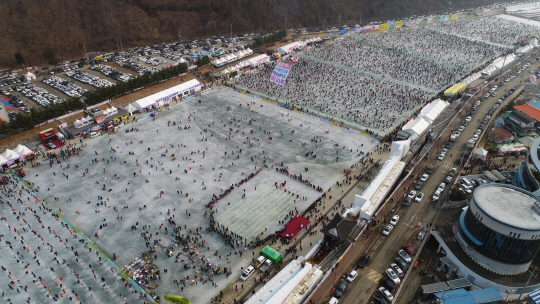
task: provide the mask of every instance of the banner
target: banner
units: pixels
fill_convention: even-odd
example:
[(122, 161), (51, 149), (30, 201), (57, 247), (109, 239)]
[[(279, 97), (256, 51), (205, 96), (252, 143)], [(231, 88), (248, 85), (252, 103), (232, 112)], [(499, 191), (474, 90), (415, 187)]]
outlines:
[(450, 19), (450, 15), (445, 15), (444, 21), (449, 21)]
[(347, 34), (348, 30), (349, 29), (340, 29), (338, 35), (341, 35), (339, 36)]
[(271, 81), (282, 86), (283, 86), (287, 78), (289, 72), (291, 68), (291, 65), (279, 62), (278, 62), (271, 76), (270, 81)]
[(390, 22), (389, 24), (388, 22), (388, 30), (390, 30), (394, 29), (395, 25), (395, 23), (394, 22)]
[(432, 24), (433, 22), (434, 17), (432, 16), (431, 16), (427, 18), (426, 24)]
[(444, 15), (440, 15), (442, 16), (439, 16), (439, 23), (445, 22), (444, 21)]
[(380, 31), (384, 31), (388, 29), (388, 24), (386, 23), (382, 24), (381, 24), (379, 28)]
[(364, 28), (362, 27), (356, 27), (355, 30), (355, 34), (358, 34), (364, 32)]
[(450, 19), (453, 20), (458, 20), (458, 15), (456, 14), (452, 14), (454, 15), (451, 15)]
[(409, 27), (415, 26), (419, 24), (419, 20), (421, 21), (421, 19), (416, 20), (412, 20), (407, 22), (406, 26)]
[(395, 24), (395, 28), (398, 29), (398, 28), (402, 28), (403, 24), (403, 21), (397, 21)]
[(370, 32), (379, 31), (379, 25), (370, 25), (372, 26), (368, 26), (364, 27), (364, 31), (366, 32)]

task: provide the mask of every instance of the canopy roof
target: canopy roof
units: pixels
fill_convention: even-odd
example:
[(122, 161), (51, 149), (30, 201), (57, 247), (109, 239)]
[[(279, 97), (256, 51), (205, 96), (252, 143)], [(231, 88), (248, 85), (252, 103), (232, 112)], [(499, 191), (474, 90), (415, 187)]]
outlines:
[(33, 153), (33, 151), (27, 147), (19, 144), (14, 150), (17, 154), (24, 156), (28, 155)]
[(14, 151), (9, 149), (6, 149), (6, 151), (0, 155), (3, 156), (9, 162), (16, 160), (21, 158), (21, 155), (20, 155)]
[(139, 110), (145, 109), (159, 102), (171, 97), (179, 94), (195, 87), (203, 85), (195, 79), (191, 80), (186, 82), (165, 90), (157, 93), (136, 101), (131, 104)]

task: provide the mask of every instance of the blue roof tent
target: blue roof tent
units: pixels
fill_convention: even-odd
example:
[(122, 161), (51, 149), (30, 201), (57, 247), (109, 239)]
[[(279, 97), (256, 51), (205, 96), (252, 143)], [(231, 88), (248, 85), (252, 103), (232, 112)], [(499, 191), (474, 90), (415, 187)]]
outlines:
[(530, 304), (540, 304), (540, 289), (539, 289), (535, 291), (534, 291), (528, 295), (529, 300), (528, 301), (527, 303)]
[(473, 297), (471, 296), (469, 292), (464, 289), (454, 289), (456, 290), (451, 290), (443, 292), (435, 293), (436, 297), (442, 300), (442, 303), (447, 304), (475, 304)]
[(470, 291), (464, 289), (460, 289), (450, 290), (445, 292), (441, 292), (434, 294), (437, 298), (441, 299), (444, 304), (494, 304), (504, 300), (504, 299), (498, 291), (495, 287), (490, 288)]
[(503, 301), (504, 299), (498, 290), (494, 287), (490, 288), (489, 288), (471, 291), (469, 292), (470, 294), (473, 298), (475, 303), (477, 304), (494, 303), (498, 303), (499, 301)]
[(199, 54), (200, 57), (204, 56), (208, 56), (212, 54), (209, 52), (204, 52)]

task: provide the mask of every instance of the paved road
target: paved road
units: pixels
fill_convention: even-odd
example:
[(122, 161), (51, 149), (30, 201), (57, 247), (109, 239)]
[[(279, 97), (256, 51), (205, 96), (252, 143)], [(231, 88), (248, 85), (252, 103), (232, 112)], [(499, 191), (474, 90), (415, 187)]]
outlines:
[[(385, 271), (394, 260), (398, 251), (405, 242), (414, 248), (418, 246), (419, 242), (416, 238), (420, 228), (418, 224), (433, 223), (441, 209), (436, 207), (438, 203), (432, 201), (432, 196), (439, 184), (450, 174), (453, 167), (457, 167), (461, 154), (470, 138), (474, 135), (485, 116), (498, 99), (502, 97), (505, 91), (519, 84), (520, 80), (519, 76), (508, 82), (504, 87), (497, 90), (497, 95), (484, 100), (477, 108), (477, 112), (468, 125), (451, 147), (442, 161), (437, 160), (440, 151), (446, 143), (446, 137), (450, 135), (450, 130), (455, 130), (459, 127), (478, 98), (484, 94), (479, 94), (470, 100), (463, 110), (450, 124), (450, 128), (446, 129), (430, 151), (428, 159), (420, 163), (417, 167), (421, 172), (415, 175), (416, 179), (411, 178), (408, 184), (413, 187), (420, 176), (424, 173), (426, 162), (434, 167), (434, 171), (424, 184), (420, 191), (426, 195), (420, 203), (413, 203), (408, 207), (398, 208), (397, 213), (401, 218), (389, 236), (378, 236), (373, 245), (369, 250), (371, 257), (371, 262), (365, 269), (361, 269), (357, 278), (348, 288), (340, 303), (346, 304), (361, 303), (370, 303), (372, 297), (378, 282), (383, 275)], [(398, 303), (407, 303), (411, 298), (417, 286), (404, 286), (403, 291)], [(528, 76), (527, 70), (539, 68), (540, 62), (533, 64), (522, 73), (524, 78)], [(391, 217), (392, 212), (386, 219), (388, 221)], [(447, 189), (451, 188), (447, 184)]]

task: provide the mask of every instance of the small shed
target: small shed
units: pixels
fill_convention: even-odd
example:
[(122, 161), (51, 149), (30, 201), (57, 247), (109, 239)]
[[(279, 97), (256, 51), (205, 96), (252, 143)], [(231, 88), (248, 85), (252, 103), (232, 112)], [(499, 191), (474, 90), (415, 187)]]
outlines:
[(278, 264), (281, 260), (282, 258), (281, 253), (275, 250), (269, 246), (267, 244), (261, 251), (261, 255), (266, 258), (270, 260), (275, 264)]

